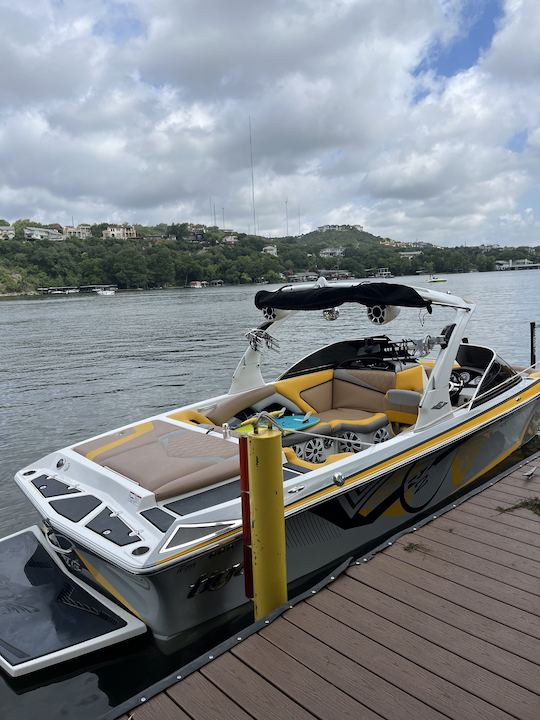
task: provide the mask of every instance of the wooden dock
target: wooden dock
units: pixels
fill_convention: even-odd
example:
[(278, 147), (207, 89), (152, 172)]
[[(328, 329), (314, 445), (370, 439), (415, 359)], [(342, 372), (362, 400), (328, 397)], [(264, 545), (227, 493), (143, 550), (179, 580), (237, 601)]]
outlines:
[(368, 562), (358, 561), (334, 582), (293, 607), (271, 623), (152, 698), (146, 698), (122, 720), (305, 720), (438, 719), (539, 720), (540, 708), (540, 516), (522, 504), (540, 496), (540, 455), (516, 466), (492, 486), (394, 542)]

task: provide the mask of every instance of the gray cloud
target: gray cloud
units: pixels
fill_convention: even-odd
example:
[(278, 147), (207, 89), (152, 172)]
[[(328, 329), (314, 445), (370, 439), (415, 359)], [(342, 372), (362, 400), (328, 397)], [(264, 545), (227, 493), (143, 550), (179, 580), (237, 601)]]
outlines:
[[(164, 220), (209, 220), (209, 197), (226, 210), (227, 223), (246, 230), (251, 216), (248, 117), (252, 118), (255, 157), (256, 199), (260, 230), (271, 235), (284, 233), (284, 200), (288, 198), (291, 218), (301, 209), (303, 231), (325, 222), (359, 222), (375, 233), (403, 240), (422, 239), (440, 243), (495, 242), (538, 243), (540, 204), (530, 199), (540, 180), (540, 11), (535, 0), (508, 0), (494, 40), (474, 67), (446, 79), (432, 71), (414, 72), (436, 41), (449, 43), (460, 34), (461, 0), (408, 0), (406, 7), (401, 0), (274, 0), (261, 4), (250, 1), (137, 0), (133, 2), (20, 0), (14, 10), (6, 0), (0, 0), (0, 19), (4, 33), (0, 61), (0, 217), (32, 216), (45, 221), (129, 220), (149, 223)], [(529, 141), (513, 150), (512, 138), (525, 131)]]

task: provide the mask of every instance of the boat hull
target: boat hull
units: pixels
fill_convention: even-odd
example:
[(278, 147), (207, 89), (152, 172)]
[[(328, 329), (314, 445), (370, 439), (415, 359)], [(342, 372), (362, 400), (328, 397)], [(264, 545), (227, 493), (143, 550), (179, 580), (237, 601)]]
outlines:
[[(290, 592), (306, 587), (348, 557), (361, 556), (469, 489), (480, 478), (536, 434), (540, 425), (540, 400), (536, 400), (466, 436), (457, 437), (454, 441), (377, 478), (372, 479), (286, 519), (288, 583)], [(170, 640), (237, 610), (246, 604), (243, 573), (243, 550), (240, 537), (204, 553), (144, 574), (133, 574), (107, 561), (82, 546), (75, 546), (71, 554), (61, 556), (71, 571), (110, 595), (149, 626), (158, 640)]]

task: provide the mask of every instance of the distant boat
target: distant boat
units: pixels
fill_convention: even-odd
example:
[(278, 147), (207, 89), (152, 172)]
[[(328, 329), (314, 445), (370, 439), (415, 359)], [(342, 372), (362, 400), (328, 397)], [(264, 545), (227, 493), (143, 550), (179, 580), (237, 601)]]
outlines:
[(427, 282), (432, 283), (447, 282), (447, 279), (439, 277), (435, 275), (431, 275)]
[(191, 289), (199, 289), (208, 287), (209, 283), (206, 281), (191, 281), (187, 287)]
[(378, 268), (374, 276), (376, 278), (386, 279), (393, 278), (394, 276), (387, 267), (381, 267), (383, 268)]
[(114, 296), (115, 294), (115, 290), (113, 289), (107, 289), (99, 288), (95, 290), (95, 294), (102, 296)]

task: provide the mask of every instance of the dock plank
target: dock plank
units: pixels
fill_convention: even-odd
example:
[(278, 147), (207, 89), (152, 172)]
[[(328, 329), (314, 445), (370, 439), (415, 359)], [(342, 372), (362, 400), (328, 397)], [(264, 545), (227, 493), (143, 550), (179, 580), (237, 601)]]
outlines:
[(429, 554), (434, 557), (443, 560), (480, 575), (485, 575), (518, 590), (523, 590), (529, 594), (540, 596), (540, 579), (513, 569), (485, 559), (439, 542), (419, 531), (412, 539), (410, 535), (405, 536), (397, 541), (396, 545), (400, 544), (414, 552), (414, 546), (419, 545), (421, 549), (425, 547), (429, 549)]
[[(534, 615), (540, 616), (540, 600), (538, 595), (532, 594), (501, 581), (490, 578), (484, 574), (477, 573), (459, 565), (459, 560), (455, 564), (432, 554), (434, 544), (428, 541), (415, 544), (414, 550), (410, 549), (411, 545), (402, 539), (387, 551), (388, 557), (393, 557), (458, 584), (493, 598)], [(538, 580), (538, 590), (540, 594), (540, 580)]]
[(516, 533), (512, 532), (506, 536), (471, 525), (465, 524), (445, 516), (441, 518), (436, 528), (447, 531), (468, 539), (483, 543), (493, 548), (497, 548), (536, 562), (538, 566), (538, 571), (540, 574), (540, 548), (521, 542), (516, 539)]
[(500, 480), (497, 484), (502, 488), (509, 487), (513, 487), (519, 490), (530, 490), (533, 492), (538, 492), (539, 479), (536, 474), (531, 477), (526, 477), (520, 472), (516, 473), (511, 473)]
[[(472, 717), (490, 720), (508, 717), (505, 712), (462, 687), (466, 679), (457, 663), (451, 666), (452, 674), (448, 674), (449, 667), (444, 663), (445, 678), (441, 676), (437, 665), (444, 651), (431, 647), (432, 657), (425, 658), (421, 649), (422, 638), (410, 634), (414, 645), (402, 653), (387, 646), (394, 641), (391, 635), (401, 629), (379, 618), (374, 621), (372, 614), (359, 613), (357, 607), (350, 603), (353, 609), (352, 616), (356, 618), (356, 625), (353, 629), (307, 603), (303, 603), (287, 614), (287, 619), (313, 635), (335, 645), (339, 644), (341, 652), (359, 662), (367, 662), (378, 670), (382, 677), (391, 677), (397, 686), (407, 687), (407, 691), (433, 708), (456, 720)], [(478, 667), (478, 675), (487, 676), (487, 672)], [(374, 629), (371, 624), (379, 622), (379, 627)], [(533, 720), (533, 716), (523, 716)], [(427, 662), (429, 669), (424, 666)]]
[(516, 504), (525, 499), (535, 499), (539, 494), (528, 490), (518, 491), (519, 495), (511, 491), (509, 486), (503, 486), (498, 484), (484, 491), (487, 498), (498, 500), (501, 505), (506, 505), (511, 506)]
[(422, 591), (426, 591), (452, 602), (521, 632), (532, 636), (540, 639), (540, 618), (515, 607), (511, 607), (495, 598), (474, 591), (426, 571), (418, 567), (413, 567), (409, 564), (387, 554), (380, 556), (379, 568), (390, 575), (405, 580)]
[(458, 509), (445, 514), (444, 518), (449, 522), (454, 522), (474, 527), (482, 530), (500, 535), (506, 539), (510, 536), (513, 540), (532, 547), (532, 554), (523, 556), (529, 557), (538, 561), (540, 558), (540, 542), (539, 533), (534, 531), (526, 530), (515, 527), (510, 533), (507, 526), (501, 522), (499, 518), (483, 518)]
[(375, 674), (371, 662), (366, 662), (366, 647), (363, 655), (358, 654), (352, 657), (339, 641), (339, 637), (333, 636), (330, 645), (327, 641), (329, 636), (322, 627), (325, 621), (323, 616), (316, 629), (316, 637), (308, 633), (294, 622), (297, 614), (294, 610), (286, 614), (286, 619), (278, 620), (261, 633), (264, 637), (302, 663), (361, 703), (373, 708), (384, 718), (395, 718), (402, 712), (419, 720), (441, 720), (445, 717), (435, 709), (402, 690), (398, 684), (392, 684), (388, 678)]
[(420, 592), (417, 586), (387, 572), (377, 563), (378, 567), (371, 567), (369, 573), (362, 573), (363, 568), (356, 566), (348, 570), (346, 574), (400, 601), (422, 610), (427, 614), (443, 620), (465, 631), (475, 637), (482, 638), (519, 656), (540, 664), (540, 648), (538, 642), (529, 635), (516, 630), (460, 605), (430, 592)]
[(495, 547), (480, 541), (474, 541), (470, 538), (466, 538), (456, 533), (449, 533), (437, 524), (430, 523), (419, 530), (415, 533), (415, 538), (420, 536), (433, 539), (450, 547), (454, 547), (470, 554), (519, 571), (540, 579), (540, 563), (533, 561), (501, 548)]
[(501, 487), (508, 486), (513, 486), (517, 488), (524, 488), (540, 494), (540, 477), (536, 474), (530, 478), (511, 474), (505, 478), (500, 483)]
[(256, 672), (238, 658), (231, 653), (227, 653), (201, 669), (201, 673), (208, 678), (239, 705), (256, 720), (274, 720), (278, 718), (293, 718), (297, 720), (312, 720), (315, 716), (267, 681), (262, 675)]
[[(364, 608), (395, 624), (405, 627), (412, 632), (503, 677), (534, 692), (538, 689), (538, 669), (537, 665), (483, 639), (472, 636), (467, 632), (411, 606), (382, 593), (375, 589), (344, 576), (328, 590), (357, 605), (356, 613), (360, 617)], [(322, 592), (307, 601), (311, 604), (327, 613), (333, 607), (334, 599)], [(333, 616), (346, 624), (351, 624), (346, 613), (338, 614), (342, 605), (336, 604), (337, 609)], [(353, 616), (353, 623), (359, 622), (357, 618)]]
[[(538, 704), (536, 696), (502, 677), (487, 670), (483, 667), (451, 652), (441, 646), (413, 633), (401, 623), (392, 623), (364, 607), (361, 612), (347, 600), (332, 597), (334, 608), (330, 611), (335, 618), (337, 608), (346, 615), (356, 631), (369, 638), (380, 645), (421, 667), (427, 672), (449, 681), (470, 694), (474, 695), (506, 712), (516, 713), (518, 717), (530, 720), (537, 719)], [(321, 632), (322, 621), (316, 625), (318, 637)]]
[(524, 530), (536, 536), (536, 542), (539, 542), (538, 536), (540, 535), (540, 522), (534, 522), (520, 515), (518, 515), (516, 511), (504, 512), (481, 505), (470, 503), (459, 507), (463, 514), (476, 518), (478, 517), (497, 522), (503, 527), (509, 526), (513, 528)]
[(235, 702), (230, 699), (225, 693), (204, 676), (197, 672), (189, 676), (181, 683), (175, 685), (166, 692), (173, 700), (180, 707), (194, 720), (250, 720), (250, 716)]
[[(463, 509), (472, 506), (478, 506), (488, 508), (500, 513), (500, 508), (504, 505), (499, 501), (486, 497), (481, 493), (471, 498), (465, 503), (459, 506)], [(540, 516), (537, 515), (530, 510), (525, 508), (517, 508), (503, 514), (505, 518), (513, 518), (518, 517), (540, 525)], [(508, 504), (505, 508), (510, 508), (512, 504)]]
[(261, 674), (284, 693), (294, 698), (296, 702), (322, 720), (337, 720), (337, 718), (355, 720), (362, 718), (368, 720), (375, 720), (381, 716), (370, 710), (296, 660), (264, 638), (257, 634), (235, 648), (231, 652), (242, 660), (250, 667)]
[(129, 713), (128, 718), (131, 716), (131, 720), (191, 720), (189, 716), (166, 694), (162, 693), (136, 708)]

